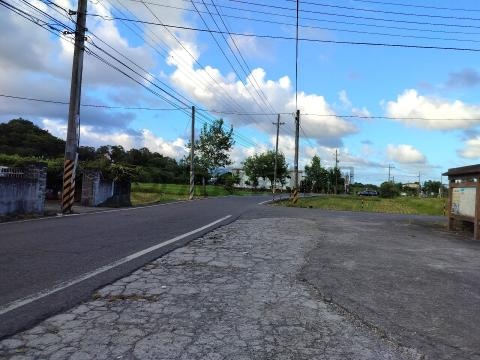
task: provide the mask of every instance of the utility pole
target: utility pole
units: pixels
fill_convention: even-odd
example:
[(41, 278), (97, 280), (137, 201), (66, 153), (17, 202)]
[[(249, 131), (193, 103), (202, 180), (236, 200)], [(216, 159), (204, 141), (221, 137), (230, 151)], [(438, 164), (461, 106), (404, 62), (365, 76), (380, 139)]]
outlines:
[(272, 187), (273, 194), (275, 195), (276, 191), (277, 177), (277, 162), (278, 150), (279, 130), (280, 125), (284, 125), (285, 124), (284, 122), (280, 123), (280, 114), (278, 114), (277, 121), (276, 123), (271, 123), (275, 125), (276, 125), (276, 143), (275, 150), (274, 169), (274, 183)]
[(298, 167), (299, 147), (299, 136), (300, 116), (300, 110), (296, 110), (295, 125), (295, 147), (294, 168), (294, 184), (295, 190), (298, 190), (299, 186)]
[(339, 164), (338, 155), (338, 151), (336, 148), (335, 153), (335, 166), (334, 170), (335, 174), (335, 188), (334, 193), (337, 194), (338, 184), (338, 171), (337, 173), (338, 167), (338, 162)]
[(443, 177), (441, 174), (440, 180), (439, 195), (440, 198), (444, 197), (443, 196)]
[(74, 202), (75, 186), (75, 175), (78, 156), (78, 152), (80, 124), (80, 104), (83, 66), (84, 44), (85, 40), (87, 0), (78, 0), (76, 28), (75, 33), (75, 42), (72, 69), (71, 85), (69, 109), (68, 119), (67, 136), (65, 150), (62, 201), (62, 207), (61, 209), (63, 214), (72, 212), (72, 207)]
[(391, 169), (392, 169), (396, 168), (391, 164), (388, 165), (388, 171), (389, 169), (388, 174), (388, 182), (392, 181), (391, 180)]
[(189, 200), (193, 200), (194, 194), (194, 154), (195, 136), (194, 131), (195, 133), (195, 106), (192, 106), (191, 123), (191, 139), (190, 160), (190, 187)]
[(421, 174), (420, 171), (418, 176), (419, 186), (419, 198), (421, 194)]

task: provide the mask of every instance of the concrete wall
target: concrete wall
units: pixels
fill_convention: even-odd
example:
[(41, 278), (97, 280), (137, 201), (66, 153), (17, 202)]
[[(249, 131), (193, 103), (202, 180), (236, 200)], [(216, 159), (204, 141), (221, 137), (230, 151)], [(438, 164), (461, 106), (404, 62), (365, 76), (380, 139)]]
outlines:
[[(232, 169), (232, 173), (236, 175), (240, 178), (239, 184), (235, 184), (234, 187), (243, 188), (252, 188), (254, 187), (245, 183), (250, 181), (249, 180), (243, 169)], [(289, 170), (288, 173), (290, 177), (286, 179), (286, 183), (282, 186), (279, 182), (277, 185), (277, 189), (282, 189), (286, 191), (287, 187), (294, 188), (294, 170)], [(258, 184), (257, 188), (263, 188), (268, 189), (271, 187), (271, 183), (269, 179), (258, 178)], [(299, 170), (299, 182), (304, 179), (304, 175), (302, 170)]]
[(44, 210), (44, 206), (46, 186), (46, 179), (47, 167), (43, 165), (33, 165), (23, 168), (10, 168), (2, 167), (2, 171), (0, 175), (0, 216), (18, 214), (42, 214)]
[(102, 179), (100, 171), (86, 171), (83, 176), (82, 187), (82, 191), (81, 204), (85, 206), (96, 206), (104, 202), (108, 199), (114, 195), (114, 183), (112, 180), (108, 180)]

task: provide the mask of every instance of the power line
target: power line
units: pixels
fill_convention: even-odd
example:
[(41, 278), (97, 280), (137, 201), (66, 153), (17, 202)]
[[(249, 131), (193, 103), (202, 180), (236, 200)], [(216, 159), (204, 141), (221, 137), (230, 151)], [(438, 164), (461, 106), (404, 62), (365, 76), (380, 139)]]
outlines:
[[(227, 61), (238, 78), (241, 79), (241, 77), (238, 73), (235, 67), (229, 58), (226, 54), (211, 30), (208, 25), (206, 21), (198, 10), (194, 2), (192, 0), (192, 4), (199, 15), (203, 23), (206, 27), (212, 38), (223, 56)], [(246, 76), (248, 76), (245, 70), (240, 63), (233, 50), (229, 44), (225, 37), (225, 32), (220, 32), (221, 31), (218, 25), (212, 15), (212, 18), (219, 32), (238, 63)], [(255, 102), (259, 109), (262, 109), (261, 105), (257, 101), (243, 81), (242, 80), (242, 85), (252, 98)], [(208, 8), (207, 9), (210, 15), (211, 14)]]
[[(102, 62), (106, 65), (118, 71), (135, 82), (143, 87), (147, 90), (156, 95), (179, 110), (189, 115), (191, 114), (183, 108), (180, 107), (156, 91), (150, 88), (121, 69), (85, 46), (85, 51), (90, 55)], [(0, 4), (10, 9), (21, 11), (20, 15), (31, 21), (37, 25), (42, 27), (41, 19), (31, 14), (22, 11), (16, 7), (1, 0)], [(161, 88), (147, 79), (127, 65), (116, 58), (95, 44), (93, 44), (94, 47), (109, 55), (112, 58), (131, 71), (156, 87), (160, 89)], [(68, 27), (68, 26), (62, 23), (57, 19), (54, 18), (32, 5), (27, 3), (30, 7), (43, 14), (55, 21), (59, 26)], [(60, 37), (61, 30), (54, 28), (59, 32), (50, 31), (57, 36)], [(210, 121), (204, 113), (202, 117), (208, 121)], [(61, 104), (60, 100), (54, 103)], [(249, 142), (249, 138), (245, 138), (247, 142)], [(41, 99), (35, 99), (31, 101), (40, 100)], [(233, 135), (238, 138), (238, 134)], [(47, 102), (52, 102), (51, 100), (47, 100)], [(254, 146), (256, 145), (252, 142), (250, 142)]]
[(229, 34), (229, 36), (237, 51), (239, 55), (246, 67), (249, 73), (255, 84), (257, 89), (260, 91), (259, 95), (267, 106), (274, 112), (276, 112), (275, 111), (272, 105), (263, 91), (258, 83), (256, 78), (242, 53), (239, 48), (235, 39), (231, 34), (226, 23), (221, 15), (219, 10), (213, 0), (211, 0), (211, 1), (214, 6), (216, 11), (226, 30)]
[[(190, 109), (189, 107), (181, 108), (164, 108), (142, 107), (115, 106), (99, 104), (91, 104), (87, 103), (79, 105), (84, 107), (103, 108), (110, 109), (133, 110), (158, 111), (173, 111), (186, 110)], [(66, 101), (61, 101), (44, 99), (16, 96), (4, 94), (0, 94), (0, 97), (9, 98), (20, 100), (48, 103), (63, 105), (67, 105), (70, 103)]]
[[(476, 12), (480, 12), (480, 10), (479, 9), (465, 8), (459, 8), (441, 7), (426, 5), (415, 4), (410, 4), (391, 2), (386, 2), (370, 0), (353, 0), (351, 1), (366, 3), (398, 6), (402, 7), (419, 8), (427, 9), (442, 10), (455, 11)], [(288, 1), (296, 1), (294, 0), (285, 0)]]
[[(465, 42), (480, 42), (480, 40), (472, 39), (446, 38), (444, 37), (435, 37), (401, 34), (386, 33), (347, 29), (326, 27), (324, 26), (306, 25), (298, 23), (299, 28), (324, 30), (360, 34), (383, 36), (418, 39)], [(473, 35), (479, 35), (480, 33), (465, 32), (459, 31), (446, 31), (430, 29), (411, 28), (390, 26), (374, 24), (357, 23), (329, 20), (323, 19), (303, 18), (306, 19), (321, 22), (332, 23), (370, 27), (412, 31), (435, 33)], [(296, 27), (296, 23), (290, 23), (265, 19), (261, 19), (238, 16), (227, 14), (217, 15), (232, 18), (250, 21)], [(178, 10), (196, 12), (193, 9), (177, 7), (149, 2), (144, 2), (156, 6), (178, 9)], [(218, 8), (225, 7), (221, 5), (215, 5), (212, 0), (212, 4)], [(205, 11), (197, 10), (201, 13), (208, 14)], [(280, 15), (272, 13), (269, 15)], [(129, 0), (135, 2), (138, 0)], [(290, 17), (295, 18), (295, 16)]]
[[(158, 21), (160, 21), (160, 25), (164, 26), (164, 27), (168, 32), (190, 56), (201, 68), (205, 68), (191, 53), (175, 35), (165, 26), (163, 24), (160, 20), (146, 4), (141, 1), (143, 4)], [(238, 103), (225, 89), (216, 79), (212, 77), (213, 76), (207, 72), (209, 71), (205, 71), (210, 78), (216, 83), (218, 87), (222, 89), (224, 92), (239, 109), (241, 109), (241, 107)]]
[[(322, 7), (334, 8), (338, 9), (360, 11), (365, 12), (385, 14), (406, 16), (419, 17), (430, 17), (443, 19), (456, 20), (460, 20), (479, 21), (480, 18), (463, 17), (453, 16), (447, 16), (431, 14), (408, 13), (404, 12), (400, 12), (384, 10), (372, 9), (351, 7), (347, 6), (336, 5), (321, 3), (316, 2), (302, 1), (302, 3)], [(306, 12), (316, 13), (316, 11), (310, 10), (302, 10)], [(239, 2), (244, 2), (239, 0), (228, 0), (230, 1)], [(266, 6), (261, 4), (252, 3), (253, 5)]]
[(295, 99), (295, 107), (297, 111), (298, 109), (298, 68), (299, 46), (299, 25), (298, 27), (299, 21), (299, 0), (296, 0), (296, 27), (295, 48)]
[[(346, 118), (376, 119), (399, 120), (413, 120), (436, 121), (480, 121), (480, 118), (436, 118), (414, 117), (397, 117), (373, 115), (371, 116), (353, 115), (341, 114), (328, 114), (304, 113), (303, 116), (329, 117)], [(134, 110), (161, 111), (168, 111), (189, 110), (190, 107), (181, 108), (177, 107), (173, 108), (161, 108), (139, 107), (112, 106), (100, 104), (90, 104), (81, 104), (81, 106), (88, 107), (113, 109)], [(249, 112), (245, 113), (233, 112), (226, 110), (208, 109), (198, 108), (197, 111), (205, 112), (229, 115), (248, 116), (267, 116), (278, 115), (278, 113), (261, 113)], [(17, 96), (5, 94), (0, 94), (0, 97), (37, 102), (50, 103), (64, 105), (68, 105), (69, 103), (65, 101), (53, 100), (28, 97)], [(281, 112), (280, 115), (293, 115), (291, 112)]]
[(332, 117), (345, 118), (349, 118), (372, 119), (376, 119), (399, 120), (414, 120), (437, 121), (480, 121), (480, 118), (435, 118), (413, 117), (400, 117), (378, 116), (373, 116), (351, 115), (345, 115), (325, 114), (305, 113), (304, 116)]
[[(154, 79), (158, 81), (182, 98), (187, 102), (192, 102), (189, 100), (172, 88), (167, 84), (161, 81), (152, 74), (147, 71), (124, 55), (112, 47), (97, 36), (94, 33), (90, 32), (95, 38), (100, 40), (100, 41), (120, 55), (128, 61)], [(168, 94), (176, 100), (185, 105), (181, 100), (173, 96), (169, 93), (159, 87), (155, 84), (148, 78), (146, 78), (142, 75), (135, 71), (125, 64), (104, 50), (100, 48), (95, 44), (92, 44), (97, 48), (122, 65), (142, 78), (151, 84), (164, 92)], [(236, 133), (236, 137), (237, 137), (248, 143), (248, 139)], [(202, 114), (202, 116), (208, 123), (213, 121), (204, 115), (206, 114)], [(184, 109), (190, 109), (188, 106)], [(182, 110), (184, 108), (178, 108)]]
[[(187, 53), (198, 63), (198, 62), (195, 58), (182, 43), (171, 31), (167, 29), (167, 30), (172, 37), (176, 40)], [(149, 8), (147, 4), (143, 3), (143, 4), (156, 19), (161, 23), (161, 22), (157, 15)], [(244, 141), (248, 142), (247, 143), (251, 140), (245, 137), (244, 136)], [(212, 77), (210, 76), (215, 82), (219, 85), (217, 81)]]
[[(404, 23), (424, 25), (444, 26), (449, 27), (475, 28), (480, 28), (479, 26), (459, 24), (433, 23), (432, 22), (403, 20), (394, 19), (373, 18), (369, 17), (353, 15), (342, 14), (311, 10), (301, 10), (301, 12), (312, 13), (322, 15), (342, 17), (362, 19), (389, 22)], [(295, 8), (284, 7), (280, 6), (257, 3), (249, 1), (239, 0), (228, 0), (228, 1), (250, 5), (279, 9), (282, 10), (295, 11)], [(429, 15), (425, 15), (425, 17), (432, 17)], [(288, 16), (287, 14), (282, 16)]]
[[(407, 16), (420, 17), (429, 17), (454, 20), (465, 20), (476, 21), (480, 20), (480, 18), (463, 17), (453, 16), (447, 16), (431, 14), (425, 14), (413, 13), (399, 12), (384, 10), (361, 8), (352, 7), (339, 5), (335, 5), (316, 2), (306, 1), (302, 1), (302, 4), (311, 5), (322, 7), (334, 8), (338, 9), (359, 11), (384, 14)], [(294, 12), (295, 8), (292, 8), (275, 5), (265, 4), (242, 0), (227, 0), (231, 2), (246, 4), (263, 7), (270, 7), (283, 10), (290, 10)], [(322, 13), (314, 10), (305, 9), (301, 12), (312, 13), (317, 13), (321, 14)]]
[[(428, 45), (401, 44), (397, 43), (374, 42), (362, 41), (342, 41), (338, 40), (316, 39), (300, 37), (299, 36), (298, 41), (325, 43), (339, 44), (356, 45), (399, 48), (422, 49), (456, 51), (469, 52), (480, 52), (480, 49), (476, 48), (455, 47)], [(118, 20), (122, 21), (142, 23), (142, 24), (162, 26), (169, 28), (217, 34), (228, 34), (224, 31), (221, 31), (209, 29), (167, 24), (119, 17), (107, 17), (97, 14), (86, 14), (91, 16), (100, 17), (108, 21)], [(247, 37), (251, 37), (284, 40), (296, 40), (296, 37), (283, 36), (264, 34), (257, 34), (245, 33), (231, 32), (232, 35)]]

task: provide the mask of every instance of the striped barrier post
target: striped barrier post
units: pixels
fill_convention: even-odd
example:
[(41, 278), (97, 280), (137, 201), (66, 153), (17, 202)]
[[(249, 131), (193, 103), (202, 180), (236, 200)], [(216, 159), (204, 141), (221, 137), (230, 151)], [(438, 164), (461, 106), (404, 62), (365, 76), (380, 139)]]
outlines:
[(189, 200), (193, 200), (194, 196), (194, 173), (192, 170), (190, 173), (190, 183), (189, 196)]
[(292, 193), (291, 200), (291, 202), (292, 204), (296, 204), (298, 200), (299, 196), (299, 191), (296, 189), (294, 189)]
[(75, 160), (66, 159), (64, 163), (63, 191), (62, 194), (62, 213), (64, 214), (72, 212), (72, 207), (74, 202), (75, 188)]

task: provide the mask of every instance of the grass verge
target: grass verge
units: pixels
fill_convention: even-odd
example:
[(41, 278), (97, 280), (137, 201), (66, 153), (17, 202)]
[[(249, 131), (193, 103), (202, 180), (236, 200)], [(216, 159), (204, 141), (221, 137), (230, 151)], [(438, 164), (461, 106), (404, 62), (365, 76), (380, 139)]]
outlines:
[[(132, 205), (143, 205), (155, 203), (167, 202), (188, 199), (189, 193), (189, 185), (183, 184), (167, 184), (145, 183), (132, 183), (131, 199)], [(224, 186), (208, 185), (206, 187), (206, 192), (208, 197), (223, 196), (233, 195), (240, 196), (260, 195), (266, 193), (242, 189), (234, 189), (231, 191), (226, 190)], [(200, 185), (196, 185), (194, 195), (196, 197), (203, 197), (203, 187)]]
[(294, 205), (287, 201), (280, 202), (279, 205), (292, 207), (315, 208), (345, 211), (363, 211), (368, 212), (391, 213), (422, 215), (443, 215), (444, 207), (446, 203), (447, 199), (431, 198), (398, 197), (393, 199), (386, 199), (374, 197), (344, 196), (320, 196), (309, 198), (300, 198), (296, 204)]

